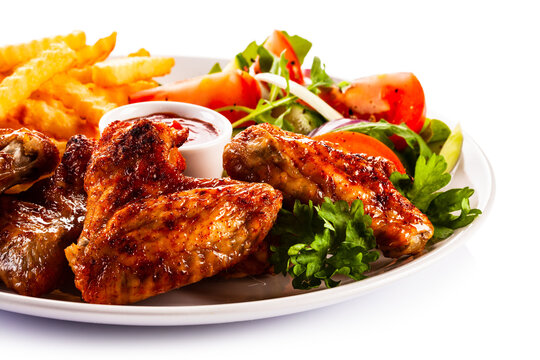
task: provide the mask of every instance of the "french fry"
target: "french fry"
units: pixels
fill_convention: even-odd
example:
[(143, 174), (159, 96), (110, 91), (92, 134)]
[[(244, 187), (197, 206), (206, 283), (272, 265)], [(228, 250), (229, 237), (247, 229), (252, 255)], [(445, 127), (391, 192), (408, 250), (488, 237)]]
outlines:
[(46, 38), (23, 44), (0, 47), (0, 127), (15, 128), (26, 127), (40, 131), (59, 142), (60, 147), (74, 134), (84, 134), (91, 137), (99, 137), (98, 123), (104, 113), (117, 107), (129, 103), (129, 97), (136, 92), (158, 86), (152, 78), (169, 73), (174, 64), (174, 58), (158, 57), (151, 57), (148, 51), (142, 48), (126, 57), (106, 60), (116, 45), (116, 32), (98, 40), (92, 45), (86, 45), (86, 36), (84, 32), (75, 32), (71, 34)]
[(75, 63), (75, 67), (82, 67), (93, 64), (97, 62), (105, 60), (109, 55), (115, 47), (117, 34), (118, 33), (114, 32), (107, 37), (99, 39), (94, 45), (84, 47), (77, 52), (77, 58)]
[(83, 119), (87, 121), (89, 125), (96, 127), (104, 113), (116, 107), (116, 104), (108, 101), (102, 96), (95, 95), (90, 89), (80, 82), (73, 78), (65, 74), (58, 74), (42, 86), (41, 90), (59, 99), (67, 107), (72, 109)]
[(85, 46), (86, 36), (84, 32), (78, 31), (65, 35), (60, 35), (53, 37), (44, 38), (39, 40), (34, 40), (30, 42), (22, 44), (11, 45), (0, 47), (0, 72), (7, 71), (18, 65), (28, 61), (36, 56), (44, 50), (49, 49), (53, 43), (64, 42), (73, 50), (77, 50)]
[(91, 127), (82, 119), (78, 116), (74, 110), (65, 107), (61, 101), (49, 97), (47, 100), (30, 98), (25, 101), (23, 105), (25, 109), (24, 114), (21, 120), (24, 126), (40, 131), (47, 135), (56, 139), (67, 140), (73, 135), (82, 133), (86, 135), (96, 136), (96, 132), (95, 127)]
[(135, 52), (128, 54), (128, 57), (149, 57), (150, 55), (149, 51), (143, 48), (141, 48)]
[(150, 80), (140, 80), (129, 84), (112, 87), (103, 87), (96, 85), (92, 83), (87, 86), (92, 90), (94, 94), (105, 97), (108, 101), (113, 102), (119, 106), (129, 104), (129, 96), (135, 92), (156, 87), (158, 86), (157, 82)]
[(114, 59), (95, 64), (92, 68), (92, 76), (93, 82), (101, 86), (115, 86), (125, 84), (139, 80), (148, 79), (157, 76), (162, 76), (168, 74), (174, 65), (174, 59), (167, 57), (152, 57), (138, 56), (136, 57), (130, 57)]
[(5, 116), (1, 118), (0, 119), (0, 128), (3, 128), (18, 129), (24, 126), (21, 121), (21, 120), (24, 115), (24, 106), (21, 104), (13, 109)]
[(67, 74), (71, 77), (75, 79), (84, 84), (87, 84), (92, 82), (92, 67), (90, 66), (85, 66), (87, 67), (79, 68), (75, 68), (68, 70)]
[(27, 98), (44, 83), (58, 73), (65, 71), (75, 59), (75, 52), (63, 43), (53, 43), (49, 49), (45, 50), (37, 57), (30, 60), (16, 69), (12, 74), (4, 79), (0, 84), (0, 118), (4, 117), (13, 109)]

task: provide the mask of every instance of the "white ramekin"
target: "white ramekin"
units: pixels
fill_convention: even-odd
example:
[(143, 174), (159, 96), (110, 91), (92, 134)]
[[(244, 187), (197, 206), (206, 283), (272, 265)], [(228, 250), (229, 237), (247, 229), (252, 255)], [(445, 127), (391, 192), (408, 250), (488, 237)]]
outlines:
[(146, 116), (157, 113), (173, 113), (182, 117), (198, 119), (212, 124), (218, 131), (218, 137), (207, 142), (201, 143), (185, 144), (180, 147), (180, 151), (186, 162), (186, 166), (185, 175), (193, 177), (218, 178), (222, 176), (223, 168), (222, 156), (225, 145), (231, 140), (232, 132), (232, 128), (231, 124), (227, 118), (215, 111), (201, 106), (185, 103), (170, 101), (149, 101), (121, 106), (108, 112), (100, 119), (99, 126), (100, 134), (112, 122), (118, 120), (126, 120)]

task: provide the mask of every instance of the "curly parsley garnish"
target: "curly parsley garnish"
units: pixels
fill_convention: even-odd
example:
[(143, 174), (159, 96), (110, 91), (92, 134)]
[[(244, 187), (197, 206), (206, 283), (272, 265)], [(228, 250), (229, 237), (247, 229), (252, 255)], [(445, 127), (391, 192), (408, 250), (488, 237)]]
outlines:
[(482, 212), (478, 209), (471, 209), (469, 199), (475, 191), (468, 187), (451, 189), (443, 192), (439, 191), (451, 181), (451, 175), (446, 172), (447, 163), (442, 155), (432, 154), (427, 158), (419, 155), (414, 172), (414, 181), (408, 176), (397, 172), (393, 173), (390, 178), (396, 188), (420, 210), (427, 215), (434, 226), (435, 231), (432, 241), (443, 240), (453, 234), (454, 230), (468, 225)]
[(359, 200), (355, 200), (350, 206), (344, 201), (333, 202), (327, 197), (324, 201), (320, 206), (315, 206), (311, 201), (307, 205), (296, 201), (292, 212), (282, 209), (272, 230), (273, 234), (279, 236), (279, 243), (270, 247), (273, 253), (270, 260), (276, 273), (289, 274), (293, 279), (292, 283), (294, 288), (301, 289), (317, 288), (323, 281), (327, 287), (335, 287), (341, 282), (333, 278), (339, 274), (358, 280), (365, 278), (364, 272), (369, 271), (369, 264), (378, 259), (379, 254), (375, 250), (376, 244), (371, 225), (371, 218), (364, 214), (363, 203)]

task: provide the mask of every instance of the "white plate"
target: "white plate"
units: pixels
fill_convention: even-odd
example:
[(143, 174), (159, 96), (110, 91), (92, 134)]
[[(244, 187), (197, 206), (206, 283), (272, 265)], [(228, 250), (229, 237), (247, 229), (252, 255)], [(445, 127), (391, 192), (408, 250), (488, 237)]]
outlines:
[[(128, 325), (181, 325), (221, 323), (257, 319), (300, 312), (336, 303), (359, 296), (421, 269), (450, 252), (465, 241), (482, 222), (491, 206), (495, 189), (494, 176), (488, 160), (477, 144), (465, 133), (463, 153), (450, 185), (452, 187), (470, 186), (476, 190), (471, 200), (471, 206), (481, 209), (484, 213), (468, 227), (457, 231), (453, 236), (427, 249), (425, 253), (415, 258), (410, 257), (399, 261), (384, 258), (378, 261), (370, 277), (358, 282), (344, 280), (343, 285), (330, 289), (322, 288), (306, 291), (292, 289), (289, 278), (279, 275), (254, 277), (230, 280), (220, 279), (208, 279), (192, 285), (154, 297), (133, 305), (124, 306), (87, 304), (82, 302), (75, 293), (56, 291), (43, 298), (36, 298), (20, 296), (0, 285), (0, 309), (31, 315), (50, 318), (83, 322)], [(215, 62), (215, 59), (180, 57), (177, 61), (172, 73), (162, 81), (169, 81), (206, 73)]]

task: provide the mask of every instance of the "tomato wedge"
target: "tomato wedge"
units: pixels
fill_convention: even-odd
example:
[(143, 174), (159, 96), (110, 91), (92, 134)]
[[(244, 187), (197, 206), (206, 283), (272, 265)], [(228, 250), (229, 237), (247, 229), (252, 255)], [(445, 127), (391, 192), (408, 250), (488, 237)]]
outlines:
[(349, 87), (342, 92), (336, 87), (329, 88), (321, 94), (322, 98), (345, 117), (353, 117), (361, 119), (368, 119), (373, 116), (377, 120), (384, 119), (389, 122), (395, 124), (405, 123), (409, 128), (418, 133), (421, 131), (424, 123), (426, 110), (424, 93), (420, 83), (414, 74), (403, 72), (370, 76), (354, 80)]
[(302, 71), (300, 62), (292, 46), (283, 32), (278, 30), (274, 30), (272, 34), (267, 38), (263, 45), (266, 49), (274, 55), (279, 57), (284, 51), (284, 58), (288, 61), (287, 65), (287, 69), (291, 80), (303, 85), (304, 83), (304, 79)]
[[(222, 107), (235, 105), (255, 108), (261, 96), (261, 91), (257, 82), (250, 74), (244, 71), (235, 69), (201, 76), (164, 85), (154, 88), (141, 91), (134, 94), (130, 97), (130, 103), (159, 100), (184, 102), (203, 106), (214, 110)], [(221, 113), (232, 122), (237, 120), (246, 115), (243, 111), (225, 111)]]
[(361, 133), (346, 131), (340, 131), (338, 132), (332, 132), (320, 135), (314, 136), (313, 139), (327, 141), (338, 145), (340, 149), (353, 153), (365, 154), (369, 156), (378, 156), (383, 157), (392, 162), (396, 165), (397, 171), (404, 174), (407, 172), (405, 168), (395, 153), (382, 142), (370, 136)]

